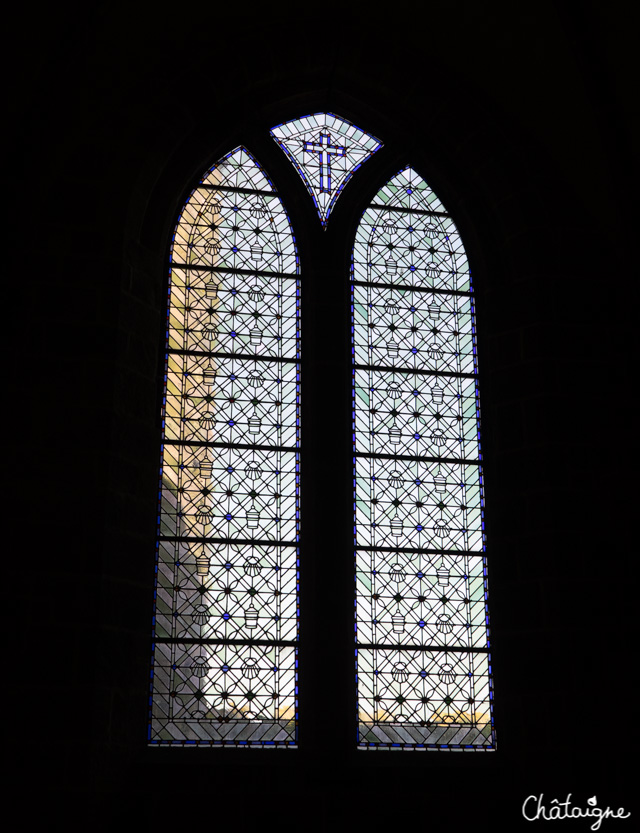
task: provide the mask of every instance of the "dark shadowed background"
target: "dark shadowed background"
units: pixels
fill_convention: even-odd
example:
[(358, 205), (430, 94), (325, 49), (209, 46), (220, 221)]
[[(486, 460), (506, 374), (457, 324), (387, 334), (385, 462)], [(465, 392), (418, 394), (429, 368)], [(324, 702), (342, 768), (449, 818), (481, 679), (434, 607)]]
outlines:
[[(630, 571), (633, 471), (638, 429), (631, 382), (632, 261), (630, 103), (637, 87), (621, 2), (385, 2), (374, 5), (305, 0), (287, 5), (234, 2), (165, 6), (117, 3), (23, 9), (6, 36), (15, 61), (5, 84), (15, 147), (5, 159), (10, 178), (15, 259), (9, 279), (20, 290), (8, 360), (20, 383), (10, 405), (19, 512), (6, 558), (15, 629), (5, 639), (9, 726), (15, 738), (13, 790), (21, 804), (25, 831), (49, 820), (98, 830), (109, 820), (161, 831), (180, 818), (180, 829), (298, 829), (519, 830), (522, 802), (529, 794), (605, 805), (633, 807), (628, 762), (635, 723)], [(385, 141), (389, 156), (368, 162), (372, 179), (413, 160), (458, 222), (476, 274), (483, 435), (486, 464), (489, 579), (498, 750), (494, 753), (355, 753), (348, 645), (322, 646), (312, 634), (301, 648), (301, 745), (298, 750), (146, 749), (146, 734), (159, 436), (158, 393), (167, 246), (177, 211), (196, 175), (239, 143), (247, 143), (270, 172), (291, 186), (290, 211), (301, 247), (319, 245), (309, 200), (266, 132), (278, 122), (320, 110), (337, 112)], [(340, 327), (343, 297), (350, 238), (372, 187), (365, 166), (340, 198), (326, 239), (327, 263), (306, 263), (309, 328)], [(324, 577), (323, 557), (348, 578), (352, 554), (347, 541), (310, 542), (301, 585), (301, 613), (314, 625), (335, 609), (335, 633), (348, 620), (350, 585)], [(324, 468), (320, 450), (309, 449), (306, 466), (318, 474), (301, 506), (312, 533), (348, 492), (347, 477)], [(309, 429), (335, 414), (337, 449), (344, 443), (345, 397), (327, 391), (328, 368), (310, 355), (303, 370), (310, 392)], [(314, 590), (327, 581), (326, 610)], [(601, 827), (613, 832), (628, 823), (608, 820)], [(561, 825), (587, 831), (586, 819)]]

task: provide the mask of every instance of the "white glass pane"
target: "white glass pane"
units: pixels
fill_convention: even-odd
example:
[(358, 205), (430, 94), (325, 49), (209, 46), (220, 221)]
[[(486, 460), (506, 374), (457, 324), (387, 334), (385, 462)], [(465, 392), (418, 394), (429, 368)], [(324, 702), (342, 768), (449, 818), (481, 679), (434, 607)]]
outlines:
[(168, 304), (161, 479), (159, 491), (158, 550), (152, 691), (149, 744), (295, 745), (297, 736), (298, 540), (299, 509), (299, 267), (292, 230), (283, 205), (263, 170), (244, 148), (237, 148), (208, 171), (185, 204), (173, 238)]
[(484, 528), (484, 507), (474, 306), (468, 261), (458, 231), (437, 197), (414, 170), (406, 167), (383, 187), (363, 214), (354, 243), (352, 273), (352, 329), (354, 468), (354, 538), (356, 549), (356, 629), (360, 748), (495, 748), (492, 718)]
[(276, 126), (270, 132), (299, 173), (316, 207), (322, 225), (326, 228), (328, 218), (340, 193), (355, 171), (382, 146), (380, 141), (344, 119), (330, 113), (318, 113)]

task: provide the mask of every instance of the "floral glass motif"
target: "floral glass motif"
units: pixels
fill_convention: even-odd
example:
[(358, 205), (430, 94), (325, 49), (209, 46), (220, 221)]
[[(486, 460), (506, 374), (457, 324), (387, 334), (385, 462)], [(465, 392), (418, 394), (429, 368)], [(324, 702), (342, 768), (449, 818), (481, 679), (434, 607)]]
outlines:
[(352, 260), (352, 325), (357, 677), (359, 748), (494, 749), (488, 619), (475, 317), (471, 277), (459, 231), (434, 193), (410, 166), (389, 180), (365, 211), (357, 231)]
[(187, 199), (175, 229), (170, 258), (158, 543), (149, 739), (151, 745), (294, 746), (297, 738), (297, 710), (299, 403), (299, 262), (290, 222), (279, 197), (264, 171), (246, 149), (240, 146), (213, 165)]
[(345, 185), (358, 168), (375, 152), (382, 147), (382, 143), (348, 121), (330, 113), (316, 113), (278, 125), (271, 130), (271, 134), (291, 161), (303, 180), (318, 212), (322, 225), (326, 229), (328, 217)]

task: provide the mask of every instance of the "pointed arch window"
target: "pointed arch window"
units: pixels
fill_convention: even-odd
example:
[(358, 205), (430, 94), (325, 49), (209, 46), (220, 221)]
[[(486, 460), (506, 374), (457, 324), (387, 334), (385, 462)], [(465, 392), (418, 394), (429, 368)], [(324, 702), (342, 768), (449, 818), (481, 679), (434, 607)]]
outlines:
[(170, 256), (162, 457), (159, 499), (156, 605), (149, 742), (155, 745), (295, 745), (297, 734), (297, 570), (299, 454), (299, 264), (294, 235), (282, 202), (265, 172), (246, 149), (240, 146), (211, 167), (187, 199), (175, 229)]
[[(153, 662), (149, 738), (151, 745), (295, 746), (297, 742), (300, 407), (300, 266), (292, 227), (278, 192), (254, 156), (240, 146), (211, 167), (185, 201), (171, 245)], [(414, 169), (406, 166), (380, 189), (358, 224), (351, 262), (352, 387), (357, 715), (359, 749), (494, 749), (484, 526), (484, 506), (474, 297), (467, 257), (455, 224), (432, 190)], [(345, 185), (383, 142), (333, 113), (317, 113), (275, 126), (270, 133), (303, 180), (324, 229)], [(337, 542), (349, 559), (350, 541)]]
[(412, 168), (407, 166), (383, 186), (364, 213), (357, 231), (352, 262), (352, 328), (357, 667), (359, 743), (362, 748), (489, 748), (493, 747), (481, 456), (474, 302), (468, 261), (457, 228), (434, 193)]

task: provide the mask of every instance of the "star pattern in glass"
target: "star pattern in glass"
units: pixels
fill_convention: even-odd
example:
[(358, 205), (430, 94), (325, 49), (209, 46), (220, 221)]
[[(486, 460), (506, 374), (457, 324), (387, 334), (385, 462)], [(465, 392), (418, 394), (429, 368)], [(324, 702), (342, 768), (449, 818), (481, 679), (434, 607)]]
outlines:
[(484, 505), (474, 299), (467, 258), (456, 226), (432, 190), (410, 166), (389, 180), (365, 211), (357, 231), (352, 260), (352, 316), (355, 566), (356, 572), (356, 639), (359, 747), (370, 749), (398, 747), (417, 749), (494, 749), (484, 529)]
[(298, 534), (300, 364), (299, 343), (299, 263), (291, 224), (277, 192), (261, 167), (246, 149), (240, 146), (211, 167), (189, 195), (176, 226), (171, 247), (167, 316), (163, 435), (158, 517), (158, 538), (149, 729), (150, 745), (295, 746), (297, 739)]

